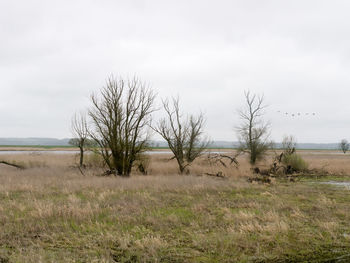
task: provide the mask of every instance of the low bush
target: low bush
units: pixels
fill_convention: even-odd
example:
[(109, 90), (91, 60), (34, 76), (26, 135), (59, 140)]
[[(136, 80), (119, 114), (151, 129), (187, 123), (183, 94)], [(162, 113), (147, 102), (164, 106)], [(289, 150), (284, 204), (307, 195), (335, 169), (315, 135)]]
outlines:
[(102, 156), (99, 153), (95, 152), (88, 152), (88, 153), (84, 155), (84, 163), (86, 167), (95, 168), (103, 168), (105, 167), (105, 163)]
[(289, 166), (293, 171), (300, 172), (306, 171), (308, 169), (308, 165), (306, 161), (299, 155), (295, 153), (291, 153), (293, 154), (285, 154), (282, 159), (282, 163), (286, 166), (288, 167)]

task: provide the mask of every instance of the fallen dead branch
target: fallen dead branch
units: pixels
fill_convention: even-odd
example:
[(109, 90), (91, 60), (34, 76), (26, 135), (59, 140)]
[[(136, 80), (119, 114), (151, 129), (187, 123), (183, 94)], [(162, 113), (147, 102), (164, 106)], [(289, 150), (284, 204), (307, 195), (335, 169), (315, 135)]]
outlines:
[(235, 165), (235, 166), (238, 170), (239, 164), (237, 158), (240, 154), (241, 153), (237, 153), (233, 156), (230, 156), (225, 154), (221, 154), (215, 153), (216, 154), (209, 153), (207, 157), (208, 161), (209, 161), (210, 165), (220, 164), (225, 167), (227, 167), (227, 165), (226, 161), (230, 162), (227, 164), (231, 165)]
[[(282, 154), (276, 155), (271, 166), (267, 169), (261, 169), (258, 167), (251, 168), (254, 175), (253, 177), (248, 178), (248, 182), (271, 183), (271, 178), (275, 178), (284, 179), (290, 182), (295, 182), (300, 180), (304, 176), (310, 177), (311, 176), (323, 176), (330, 175), (330, 173), (324, 169), (299, 169), (283, 162), (283, 157), (287, 154), (284, 152), (280, 153)], [(293, 148), (290, 154), (295, 154), (295, 149)]]
[(0, 164), (3, 164), (18, 168), (19, 169), (25, 169), (25, 167), (21, 165), (13, 163), (12, 163), (5, 161), (0, 161)]
[(270, 184), (272, 180), (271, 179), (269, 176), (254, 176), (256, 177), (252, 177), (248, 178), (248, 182), (252, 183), (256, 182), (257, 183), (265, 183)]
[(205, 173), (205, 175), (216, 177), (222, 178), (226, 178), (224, 174), (220, 171), (221, 172), (219, 172), (215, 174), (209, 173)]

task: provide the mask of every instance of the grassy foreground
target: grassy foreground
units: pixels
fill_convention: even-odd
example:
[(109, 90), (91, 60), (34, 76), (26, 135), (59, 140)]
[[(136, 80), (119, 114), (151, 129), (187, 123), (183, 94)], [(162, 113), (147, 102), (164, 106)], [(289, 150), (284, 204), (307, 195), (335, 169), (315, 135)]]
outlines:
[(127, 179), (90, 176), (83, 176), (69, 169), (53, 169), (43, 172), (43, 168), (32, 168), (24, 171), (4, 170), (0, 173), (0, 262), (350, 262), (350, 194), (346, 189), (305, 181), (294, 183), (286, 183), (280, 182), (270, 186), (248, 184), (244, 178), (220, 179), (202, 176), (134, 176)]

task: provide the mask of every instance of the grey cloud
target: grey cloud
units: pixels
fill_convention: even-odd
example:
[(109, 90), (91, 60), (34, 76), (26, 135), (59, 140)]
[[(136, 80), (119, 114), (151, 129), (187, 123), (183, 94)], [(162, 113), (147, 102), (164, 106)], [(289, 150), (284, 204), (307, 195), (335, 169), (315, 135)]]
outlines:
[[(264, 95), (269, 106), (265, 117), (271, 120), (273, 139), (279, 141), (284, 134), (294, 134), (300, 142), (334, 142), (350, 133), (350, 129), (343, 123), (349, 123), (348, 113), (350, 44), (348, 12), (350, 5), (347, 1), (261, 1), (257, 0), (241, 1), (222, 0), (218, 1), (176, 1), (144, 0), (122, 1), (102, 0), (52, 1), (34, 0), (22, 1), (0, 1), (0, 107), (1, 137), (12, 136), (43, 136), (68, 137), (70, 118), (73, 112), (87, 106), (89, 95), (100, 88), (109, 74), (128, 76), (138, 75), (157, 90), (160, 98), (179, 94), (185, 111), (197, 112), (201, 110), (206, 113), (208, 134), (215, 140), (235, 140), (234, 128), (239, 121), (236, 109), (243, 106), (243, 91), (247, 89)], [(319, 114), (317, 118), (292, 121), (275, 115), (276, 110), (292, 112), (305, 111), (314, 111)], [(155, 118), (162, 114), (157, 112)]]

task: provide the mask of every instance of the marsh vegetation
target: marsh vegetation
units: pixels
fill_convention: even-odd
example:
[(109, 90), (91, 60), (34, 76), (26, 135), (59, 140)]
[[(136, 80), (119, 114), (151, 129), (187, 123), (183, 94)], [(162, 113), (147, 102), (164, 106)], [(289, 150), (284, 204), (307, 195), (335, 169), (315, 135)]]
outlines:
[[(298, 262), (302, 261), (313, 262), (345, 262), (349, 260), (350, 242), (350, 213), (349, 206), (350, 198), (349, 189), (315, 182), (333, 180), (349, 180), (350, 167), (348, 156), (329, 153), (300, 151), (300, 155), (309, 163), (310, 168), (326, 169), (334, 175), (316, 178), (303, 177), (294, 183), (278, 179), (270, 184), (251, 184), (246, 181), (251, 174), (249, 158), (239, 155), (240, 168), (212, 166), (204, 156), (193, 162), (190, 175), (179, 175), (177, 162), (168, 154), (150, 155), (149, 175), (145, 176), (136, 169), (130, 178), (95, 176), (103, 171), (94, 155), (87, 155), (85, 161), (90, 167), (84, 177), (74, 166), (79, 160), (79, 155), (35, 154), (2, 155), (3, 160), (20, 164), (27, 168), (23, 170), (1, 164), (0, 177), (1, 210), (0, 254), (1, 262)], [(225, 174), (225, 179), (203, 175), (206, 171), (216, 172), (219, 167)], [(259, 163), (260, 167), (268, 166), (273, 155), (271, 151), (265, 162)]]

